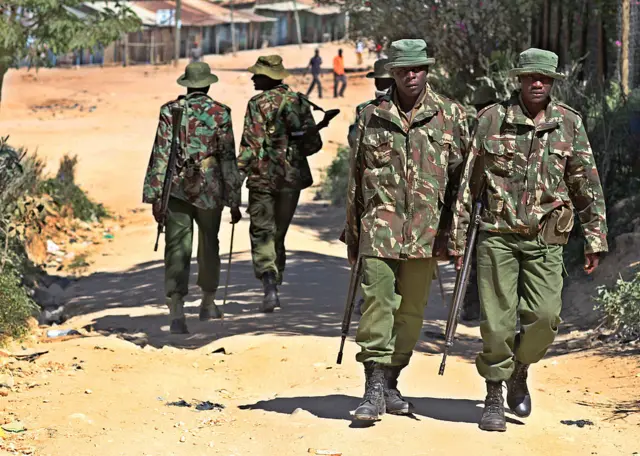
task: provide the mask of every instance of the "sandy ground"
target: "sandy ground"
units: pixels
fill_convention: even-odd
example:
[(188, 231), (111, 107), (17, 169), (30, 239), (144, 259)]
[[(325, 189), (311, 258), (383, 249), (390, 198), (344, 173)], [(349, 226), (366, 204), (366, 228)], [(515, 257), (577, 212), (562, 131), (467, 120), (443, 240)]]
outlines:
[[(482, 433), (477, 427), (485, 387), (472, 362), (480, 346), (478, 325), (460, 325), (460, 336), (444, 377), (437, 376), (446, 310), (435, 281), (425, 316), (425, 329), (411, 365), (401, 377), (400, 389), (416, 406), (415, 417), (386, 416), (373, 426), (357, 427), (349, 419), (363, 391), (363, 373), (354, 358), (358, 346), (350, 339), (342, 366), (335, 364), (348, 273), (343, 246), (337, 240), (344, 213), (313, 199), (314, 189), (306, 190), (287, 240), (289, 263), (281, 293), (283, 309), (267, 316), (256, 312), (261, 290), (251, 270), (246, 218), (236, 228), (232, 272), (225, 321), (200, 323), (197, 319), (198, 291), (193, 284), (188, 298), (189, 336), (170, 336), (162, 294), (162, 254), (153, 252), (155, 229), (149, 209), (140, 203), (142, 184), (160, 105), (181, 92), (175, 82), (184, 65), (176, 67), (91, 68), (9, 72), (0, 114), (0, 135), (10, 134), (12, 144), (23, 145), (47, 159), (51, 172), (65, 153), (79, 155), (77, 182), (95, 198), (125, 217), (122, 229), (91, 258), (90, 274), (76, 284), (70, 308), (75, 316), (65, 326), (81, 327), (88, 325), (109, 335), (40, 344), (30, 348), (49, 351), (34, 362), (13, 362), (17, 387), (0, 400), (2, 416), (20, 420), (29, 430), (12, 438), (14, 445), (32, 446), (38, 455), (302, 455), (314, 450), (330, 450), (343, 455), (437, 455), (441, 454), (630, 455), (640, 453), (640, 422), (637, 396), (640, 386), (640, 363), (632, 351), (567, 349), (567, 328), (548, 357), (531, 370), (534, 413), (526, 421), (510, 416), (507, 434)], [(330, 76), (325, 76), (325, 98), (319, 101), (326, 108), (341, 107), (342, 113), (323, 134), (325, 149), (311, 159), (317, 181), (344, 139), (356, 105), (374, 93), (362, 70), (351, 75), (345, 99), (333, 100)], [(238, 142), (246, 103), (254, 93), (246, 68), (255, 61), (258, 52), (207, 58), (220, 78), (210, 94), (231, 107)], [(270, 49), (282, 55), (288, 68), (302, 69), (312, 54), (313, 46)], [(450, 300), (454, 272), (449, 265), (442, 264), (445, 293)], [(226, 223), (220, 231), (221, 251), (228, 254), (231, 229)], [(323, 45), (322, 56), (328, 69), (337, 45)], [(225, 405), (223, 410), (195, 410), (202, 400)], [(289, 82), (295, 89), (304, 90), (309, 81), (295, 75)], [(581, 419), (594, 423), (581, 428), (560, 421)], [(355, 55), (346, 52), (347, 67), (355, 65)], [(221, 276), (223, 284), (227, 273), (226, 256)], [(192, 407), (177, 406), (179, 400), (186, 400)], [(193, 260), (192, 285), (198, 272)]]

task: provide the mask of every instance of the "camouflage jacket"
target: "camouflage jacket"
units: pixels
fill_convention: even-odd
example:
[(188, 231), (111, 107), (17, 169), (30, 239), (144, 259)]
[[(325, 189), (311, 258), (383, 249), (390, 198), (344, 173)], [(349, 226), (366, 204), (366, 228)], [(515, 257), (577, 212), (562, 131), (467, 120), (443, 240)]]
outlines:
[(313, 134), (303, 139), (296, 139), (294, 134), (316, 126), (309, 102), (304, 95), (291, 91), (287, 85), (282, 84), (255, 96), (249, 101), (245, 117), (244, 129), (238, 157), (238, 168), (247, 178), (247, 188), (271, 192), (286, 187), (300, 190), (311, 186), (313, 181), (307, 157), (319, 151), (322, 147), (322, 141), (319, 133)]
[(480, 227), (480, 231), (534, 235), (539, 234), (542, 220), (555, 209), (564, 206), (577, 209), (585, 236), (587, 253), (607, 251), (605, 208), (605, 202), (594, 159), (582, 119), (578, 113), (565, 104), (551, 101), (546, 110), (544, 119), (538, 126), (525, 114), (517, 91), (509, 100), (488, 107), (479, 113), (479, 121), (466, 162), (454, 213), (454, 228), (449, 246), (449, 254), (457, 256), (463, 254), (472, 201), (472, 188), (477, 189), (482, 176), (486, 178), (485, 206)]
[(348, 143), (350, 148), (353, 148), (355, 143), (356, 138), (357, 126), (357, 119), (360, 114), (364, 108), (373, 102), (380, 97), (376, 97), (378, 98), (370, 100), (364, 102), (360, 104), (356, 107), (355, 114), (356, 120), (349, 126), (348, 133)]
[(172, 139), (172, 123), (171, 108), (178, 103), (185, 108), (183, 115), (179, 140), (180, 148), (172, 187), (171, 196), (190, 203), (197, 207), (205, 210), (227, 206), (239, 206), (241, 199), (241, 180), (236, 166), (235, 148), (230, 109), (226, 106), (215, 101), (205, 94), (194, 93), (167, 103), (161, 107), (159, 122), (144, 184), (143, 195), (143, 202), (152, 204), (161, 198), (163, 182), (165, 177)]
[(437, 232), (447, 230), (449, 221), (446, 216), (441, 217), (444, 208), (454, 204), (459, 174), (465, 153), (468, 135), (464, 113), (458, 104), (434, 92), (428, 86), (423, 100), (415, 107), (410, 121), (398, 108), (393, 91), (367, 105), (358, 117), (355, 142), (351, 155), (347, 200), (347, 217), (345, 229), (345, 244), (357, 247), (360, 255), (397, 259), (431, 257)]

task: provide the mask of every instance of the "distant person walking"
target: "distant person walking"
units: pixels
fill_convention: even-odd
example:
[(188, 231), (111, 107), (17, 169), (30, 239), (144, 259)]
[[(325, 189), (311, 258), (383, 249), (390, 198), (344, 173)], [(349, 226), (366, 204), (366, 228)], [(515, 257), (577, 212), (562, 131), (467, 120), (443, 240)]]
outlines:
[[(322, 60), (319, 54), (319, 50), (316, 48), (314, 57), (312, 57), (307, 68), (307, 70), (310, 68), (313, 80), (306, 93), (308, 97), (316, 85), (317, 86), (318, 92), (318, 97), (322, 99), (322, 87), (320, 78), (321, 70)], [(306, 70), (305, 75), (306, 77)]]
[(201, 61), (202, 53), (198, 41), (194, 42), (193, 46), (190, 52), (191, 62), (192, 63)]
[[(334, 98), (340, 97), (344, 97), (344, 92), (346, 88), (347, 82), (344, 65), (343, 53), (342, 49), (338, 49), (338, 55), (334, 57), (333, 63), (334, 83)], [(338, 84), (341, 83), (341, 87), (338, 91)]]
[(362, 55), (364, 51), (364, 44), (363, 42), (360, 38), (356, 43), (356, 49), (357, 63), (358, 65), (362, 65), (363, 61), (363, 57)]

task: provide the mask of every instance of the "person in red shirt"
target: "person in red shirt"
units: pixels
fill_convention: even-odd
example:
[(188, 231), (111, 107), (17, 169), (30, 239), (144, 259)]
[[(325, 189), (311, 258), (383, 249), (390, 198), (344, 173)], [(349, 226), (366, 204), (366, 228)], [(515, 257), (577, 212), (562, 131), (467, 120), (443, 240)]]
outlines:
[[(346, 88), (347, 82), (344, 65), (343, 53), (342, 49), (338, 49), (338, 54), (333, 61), (334, 85), (334, 98), (340, 97), (344, 97), (344, 92)], [(338, 91), (338, 84), (341, 83), (341, 87)]]

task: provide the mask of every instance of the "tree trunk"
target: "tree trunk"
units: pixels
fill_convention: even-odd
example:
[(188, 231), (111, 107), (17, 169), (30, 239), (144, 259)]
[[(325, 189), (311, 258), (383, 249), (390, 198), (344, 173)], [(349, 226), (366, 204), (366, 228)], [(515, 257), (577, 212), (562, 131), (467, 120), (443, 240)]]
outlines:
[(0, 108), (1, 106), (2, 98), (2, 94), (3, 84), (4, 78), (8, 70), (8, 67), (7, 67), (0, 65)]

